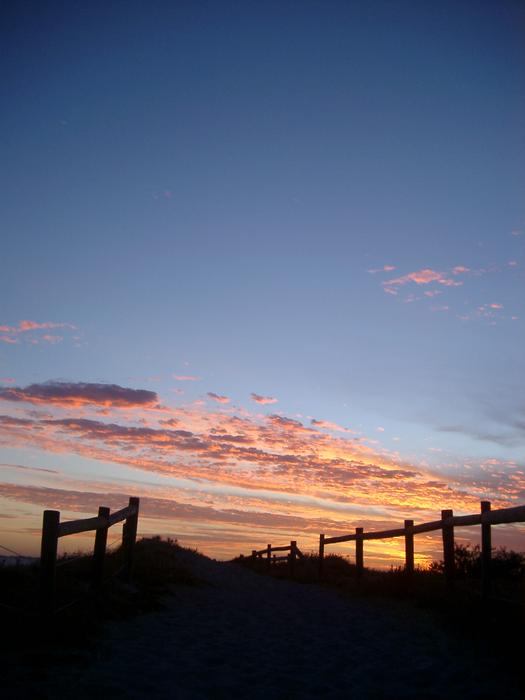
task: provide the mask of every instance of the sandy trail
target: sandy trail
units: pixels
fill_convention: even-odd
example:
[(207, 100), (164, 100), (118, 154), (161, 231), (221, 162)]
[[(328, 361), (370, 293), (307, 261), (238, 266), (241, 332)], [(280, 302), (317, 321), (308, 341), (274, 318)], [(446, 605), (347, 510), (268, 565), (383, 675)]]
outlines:
[[(33, 697), (81, 700), (85, 698), (170, 698), (177, 700), (248, 698), (325, 698), (329, 699), (462, 698), (519, 698), (523, 697), (491, 659), (481, 658), (458, 641), (450, 638), (431, 616), (406, 606), (341, 598), (336, 592), (315, 586), (303, 586), (262, 576), (236, 566), (196, 558), (191, 562), (194, 572), (208, 583), (197, 587), (177, 587), (161, 611), (110, 624), (99, 649), (78, 665), (58, 668), (38, 688)], [(21, 685), (12, 697), (24, 697)]]

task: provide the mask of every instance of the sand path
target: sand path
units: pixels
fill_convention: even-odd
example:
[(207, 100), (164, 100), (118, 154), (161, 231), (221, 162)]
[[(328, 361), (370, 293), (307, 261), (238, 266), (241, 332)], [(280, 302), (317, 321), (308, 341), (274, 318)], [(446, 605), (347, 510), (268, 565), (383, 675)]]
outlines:
[(196, 587), (177, 587), (161, 611), (110, 624), (100, 648), (76, 667), (59, 668), (49, 681), (41, 683), (35, 697), (83, 700), (87, 698), (171, 698), (177, 700), (264, 698), (277, 699), (330, 699), (466, 698), (522, 698), (521, 694), (490, 659), (482, 658), (445, 633), (431, 616), (406, 606), (342, 598), (334, 591), (315, 586), (304, 586), (261, 576), (234, 565), (195, 559), (191, 567), (208, 584)]

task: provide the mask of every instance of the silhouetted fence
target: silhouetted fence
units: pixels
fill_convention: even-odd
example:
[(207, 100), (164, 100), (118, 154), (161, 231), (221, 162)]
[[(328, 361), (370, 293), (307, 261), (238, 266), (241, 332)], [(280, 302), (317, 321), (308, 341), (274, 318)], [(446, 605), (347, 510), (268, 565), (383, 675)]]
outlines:
[[(355, 554), (356, 576), (362, 576), (364, 569), (364, 540), (371, 540), (404, 537), (405, 543), (405, 572), (410, 577), (414, 571), (414, 535), (442, 530), (444, 573), (448, 586), (452, 589), (455, 576), (455, 553), (454, 528), (481, 525), (481, 554), (482, 596), (488, 597), (491, 587), (491, 559), (492, 555), (491, 528), (494, 525), (525, 522), (525, 505), (495, 510), (491, 510), (491, 502), (482, 500), (480, 513), (462, 516), (454, 516), (452, 510), (442, 510), (440, 520), (415, 525), (413, 520), (405, 520), (403, 527), (380, 531), (365, 532), (362, 527), (357, 527), (352, 534), (330, 537), (320, 534), (319, 540), (318, 579), (322, 580), (326, 545), (355, 541)], [(270, 568), (270, 553), (276, 551), (290, 551), (289, 560), (290, 569), (292, 573), (295, 559), (293, 551), (298, 551), (296, 542), (291, 542), (290, 546), (272, 548), (269, 544), (265, 550), (252, 551), (252, 559), (259, 558), (266, 552)]]
[[(291, 541), (290, 545), (273, 547), (269, 543), (266, 548), (261, 550), (252, 550), (251, 557), (253, 561), (265, 557), (267, 569), (270, 569), (275, 564), (280, 561), (287, 561), (288, 563), (290, 576), (294, 576), (295, 560), (303, 557), (303, 553), (298, 549), (296, 541)], [(289, 552), (289, 554), (279, 556), (272, 554), (275, 552)]]
[(108, 529), (112, 526), (123, 521), (122, 545), (123, 563), (119, 573), (124, 581), (130, 580), (138, 522), (139, 506), (139, 497), (130, 497), (128, 506), (111, 514), (109, 508), (100, 506), (96, 517), (60, 522), (60, 511), (45, 510), (43, 516), (40, 567), (40, 608), (43, 613), (51, 614), (55, 611), (56, 593), (56, 578), (58, 539), (62, 537), (83, 532), (96, 531), (92, 562), (91, 585), (92, 590), (99, 590), (103, 580)]

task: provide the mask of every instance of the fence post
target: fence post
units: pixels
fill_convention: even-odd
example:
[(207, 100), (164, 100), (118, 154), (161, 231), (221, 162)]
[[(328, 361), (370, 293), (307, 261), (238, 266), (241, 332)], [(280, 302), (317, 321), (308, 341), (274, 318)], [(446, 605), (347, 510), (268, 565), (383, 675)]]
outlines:
[(319, 545), (319, 549), (318, 572), (318, 580), (321, 581), (323, 577), (324, 553), (324, 547), (325, 533), (320, 534)]
[[(107, 538), (109, 524), (107, 521), (104, 526), (96, 530), (92, 567), (92, 588), (96, 590), (100, 589), (103, 580)], [(98, 517), (103, 517), (106, 521), (109, 519), (110, 511), (109, 507), (100, 506), (98, 510)]]
[(136, 513), (128, 517), (125, 522), (123, 529), (122, 547), (124, 556), (124, 561), (122, 575), (122, 579), (126, 582), (130, 582), (132, 569), (134, 553), (134, 548), (136, 537), (138, 522), (138, 514), (140, 499), (137, 497), (130, 497), (129, 502), (129, 507), (136, 506)]
[(56, 564), (58, 544), (58, 538), (60, 518), (60, 512), (53, 510), (45, 510), (43, 514), (40, 566), (40, 609), (43, 614), (50, 615), (54, 612), (56, 592)]
[(357, 527), (355, 531), (356, 533), (356, 549), (355, 553), (356, 561), (356, 574), (359, 578), (363, 574), (364, 564), (363, 541), (362, 535), (363, 533), (363, 527)]
[(296, 548), (297, 544), (295, 540), (290, 542), (289, 566), (289, 574), (291, 578), (294, 578), (295, 570)]
[(252, 562), (255, 562), (257, 555), (257, 554), (256, 550), (252, 550), (252, 552), (251, 556)]
[[(491, 591), (491, 551), (492, 547), (491, 542), (491, 524), (482, 522), (481, 527), (481, 564), (482, 586), (482, 595), (483, 599), (489, 598)], [(490, 501), (481, 501), (481, 513), (491, 512), (491, 505)]]
[(271, 566), (271, 544), (268, 544), (267, 547), (267, 569), (270, 570)]
[(404, 520), (405, 534), (405, 571), (408, 575), (412, 575), (414, 571), (414, 537), (413, 533), (410, 528), (412, 528), (414, 524), (414, 520)]
[[(443, 549), (444, 559), (444, 568), (447, 585), (450, 591), (452, 590), (454, 585), (455, 569), (454, 534), (454, 526), (442, 524)], [(441, 516), (442, 522), (453, 517), (453, 510), (441, 510)]]

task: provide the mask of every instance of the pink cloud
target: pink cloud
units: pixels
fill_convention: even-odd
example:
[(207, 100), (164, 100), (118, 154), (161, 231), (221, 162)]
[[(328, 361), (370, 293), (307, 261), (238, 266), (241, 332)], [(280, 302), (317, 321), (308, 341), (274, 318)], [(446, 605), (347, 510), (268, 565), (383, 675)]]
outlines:
[(390, 272), (396, 269), (396, 267), (391, 265), (385, 265), (381, 268), (377, 268), (371, 269), (368, 270), (369, 273), (374, 274), (381, 272)]
[(278, 399), (273, 397), (268, 397), (259, 395), (255, 393), (251, 393), (250, 396), (252, 401), (253, 401), (259, 404), (274, 404), (278, 402)]
[[(54, 329), (58, 328), (77, 329), (74, 325), (67, 323), (43, 322), (38, 322), (30, 320), (21, 320), (17, 326), (0, 325), (0, 332), (9, 334), (0, 337), (0, 341), (11, 344), (15, 344), (19, 342), (18, 335), (23, 333)], [(40, 340), (51, 344), (55, 344), (63, 340), (62, 336), (58, 336), (47, 333), (40, 337)], [(39, 344), (39, 340), (35, 337), (31, 337), (25, 341), (34, 345)]]
[(503, 305), (499, 303), (492, 303), (489, 305), (491, 309), (495, 309), (498, 310), (503, 308)]
[(411, 282), (421, 286), (435, 282), (445, 286), (459, 286), (463, 283), (451, 279), (447, 273), (433, 270), (429, 268), (425, 268), (418, 271), (412, 272), (397, 278), (384, 282), (383, 285), (388, 289), (392, 289), (393, 286), (404, 285)]
[(347, 428), (341, 426), (333, 422), (324, 420), (311, 419), (311, 425), (329, 430), (340, 432), (348, 433), (352, 433), (353, 431)]
[(57, 324), (49, 322), (39, 323), (34, 321), (28, 320), (23, 320), (19, 322), (18, 331), (23, 332), (34, 330), (45, 329), (60, 327), (64, 324)]
[(44, 334), (41, 339), (41, 340), (51, 344), (56, 344), (62, 341), (64, 337), (55, 335), (48, 334)]
[(207, 395), (210, 399), (218, 403), (223, 404), (227, 404), (230, 402), (230, 398), (226, 396), (222, 395), (219, 395), (213, 392), (208, 392)]
[(470, 268), (463, 266), (457, 266), (452, 269), (452, 273), (455, 275), (465, 273), (470, 271)]
[(180, 375), (172, 374), (173, 378), (178, 381), (201, 381), (203, 377), (192, 375)]
[(12, 384), (15, 383), (15, 379), (10, 377), (3, 377), (5, 378), (0, 378), (0, 383), (8, 384)]

